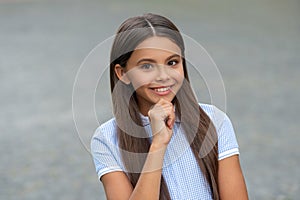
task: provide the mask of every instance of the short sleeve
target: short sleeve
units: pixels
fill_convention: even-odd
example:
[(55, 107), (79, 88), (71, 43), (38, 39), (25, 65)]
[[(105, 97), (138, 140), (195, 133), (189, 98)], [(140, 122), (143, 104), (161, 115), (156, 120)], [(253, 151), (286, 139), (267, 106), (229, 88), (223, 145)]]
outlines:
[(233, 155), (239, 154), (239, 149), (233, 126), (228, 116), (224, 112), (213, 105), (200, 103), (201, 108), (206, 112), (212, 121), (216, 129), (218, 137), (218, 160), (220, 160), (224, 159)]
[(111, 172), (118, 171), (123, 171), (120, 165), (119, 153), (118, 152), (117, 144), (105, 134), (101, 128), (100, 126), (99, 128), (97, 128), (93, 137), (92, 136), (91, 145), (91, 152), (96, 170), (99, 179), (104, 175)]
[(220, 160), (224, 159), (233, 155), (239, 154), (239, 148), (235, 134), (234, 129), (230, 120), (228, 116), (224, 113), (223, 114), (223, 120), (220, 125), (217, 129), (218, 137), (218, 149), (219, 153), (218, 160)]

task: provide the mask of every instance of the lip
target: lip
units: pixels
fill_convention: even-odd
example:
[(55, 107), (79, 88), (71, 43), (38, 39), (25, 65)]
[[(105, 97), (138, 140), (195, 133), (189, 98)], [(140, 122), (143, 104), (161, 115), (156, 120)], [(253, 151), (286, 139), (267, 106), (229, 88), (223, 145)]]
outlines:
[(164, 86), (152, 87), (148, 88), (152, 90), (151, 91), (157, 95), (162, 96), (168, 95), (168, 94), (172, 92), (172, 87), (175, 85), (170, 85), (168, 86)]

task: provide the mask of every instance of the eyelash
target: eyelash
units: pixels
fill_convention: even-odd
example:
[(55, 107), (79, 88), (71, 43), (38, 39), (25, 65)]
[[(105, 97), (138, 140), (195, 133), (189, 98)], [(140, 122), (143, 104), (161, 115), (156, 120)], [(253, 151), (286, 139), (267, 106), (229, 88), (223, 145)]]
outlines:
[[(169, 66), (174, 66), (178, 64), (180, 62), (177, 60), (170, 60), (168, 63)], [(170, 64), (173, 62), (175, 62), (175, 64)]]
[[(140, 66), (141, 69), (148, 70), (153, 67), (153, 64), (147, 63), (143, 64)], [(177, 60), (172, 60), (168, 61), (167, 65), (170, 66), (174, 66), (178, 64), (180, 62)]]
[[(153, 67), (152, 64), (149, 63), (146, 63), (141, 65), (141, 68), (147, 70), (150, 69), (150, 67)], [(151, 66), (149, 67), (149, 66)]]

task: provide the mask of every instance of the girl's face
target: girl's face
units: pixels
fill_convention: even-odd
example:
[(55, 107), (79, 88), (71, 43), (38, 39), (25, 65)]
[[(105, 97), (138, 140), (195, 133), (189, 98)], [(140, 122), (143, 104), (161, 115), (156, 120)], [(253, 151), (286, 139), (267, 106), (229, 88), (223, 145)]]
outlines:
[(147, 115), (148, 111), (152, 105), (158, 102), (162, 98), (171, 102), (180, 88), (184, 78), (183, 66), (180, 48), (176, 44), (166, 37), (156, 37), (156, 36), (147, 39), (140, 43), (134, 51), (129, 59), (125, 68), (116, 65), (115, 70), (119, 78), (123, 80), (126, 83), (131, 83), (136, 91), (137, 99), (140, 110), (142, 114)]

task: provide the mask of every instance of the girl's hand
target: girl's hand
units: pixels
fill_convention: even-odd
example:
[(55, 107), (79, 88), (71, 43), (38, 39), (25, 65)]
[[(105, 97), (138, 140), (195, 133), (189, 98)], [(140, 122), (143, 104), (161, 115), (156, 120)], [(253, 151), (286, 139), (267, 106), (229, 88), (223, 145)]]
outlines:
[(163, 99), (161, 99), (148, 111), (148, 115), (150, 120), (153, 136), (152, 144), (154, 144), (158, 147), (166, 147), (170, 141), (173, 131), (172, 129), (175, 121), (175, 116), (174, 107), (172, 103), (167, 101)]

